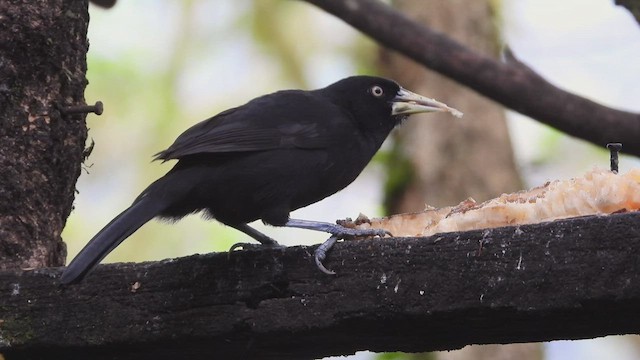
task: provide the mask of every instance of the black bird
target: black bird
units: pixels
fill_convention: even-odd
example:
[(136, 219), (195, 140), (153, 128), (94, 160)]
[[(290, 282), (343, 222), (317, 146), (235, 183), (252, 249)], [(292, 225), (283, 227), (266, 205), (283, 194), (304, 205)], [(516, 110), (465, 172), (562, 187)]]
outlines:
[(289, 212), (314, 203), (343, 189), (359, 175), (391, 131), (410, 114), (426, 112), (450, 112), (459, 117), (461, 113), (441, 103), (407, 91), (392, 81), (378, 77), (356, 76), (341, 80), (327, 87), (312, 91), (286, 90), (259, 97), (241, 106), (227, 110), (195, 125), (181, 134), (169, 148), (156, 154), (155, 160), (179, 160), (169, 172), (146, 188), (129, 207), (99, 231), (71, 262), (59, 281), (64, 284), (78, 282), (110, 252), (141, 226), (155, 217), (177, 220), (189, 214), (203, 211), (220, 222), (244, 232), (264, 245), (273, 246), (278, 243), (246, 224), (258, 219), (269, 225), (303, 228), (331, 233), (333, 239), (354, 236), (384, 236), (384, 230), (357, 231), (329, 223), (290, 219)]

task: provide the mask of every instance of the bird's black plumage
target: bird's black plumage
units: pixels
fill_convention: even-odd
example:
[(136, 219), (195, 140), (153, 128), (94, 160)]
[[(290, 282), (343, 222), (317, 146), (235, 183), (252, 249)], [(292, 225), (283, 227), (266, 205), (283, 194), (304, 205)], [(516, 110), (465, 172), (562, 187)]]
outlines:
[(179, 160), (171, 170), (144, 190), (130, 207), (105, 226), (71, 262), (61, 277), (62, 284), (78, 281), (120, 243), (153, 217), (177, 219), (203, 210), (216, 220), (245, 232), (264, 244), (276, 244), (273, 240), (248, 227), (246, 223), (259, 219), (270, 225), (315, 228), (306, 224), (290, 222), (289, 212), (318, 201), (343, 189), (359, 175), (393, 128), (411, 113), (451, 110), (444, 105), (408, 92), (392, 81), (376, 77), (358, 76), (344, 79), (322, 89), (312, 91), (292, 90), (281, 91), (257, 98), (244, 105), (230, 109), (195, 125), (181, 134), (169, 148), (156, 154), (158, 161)]

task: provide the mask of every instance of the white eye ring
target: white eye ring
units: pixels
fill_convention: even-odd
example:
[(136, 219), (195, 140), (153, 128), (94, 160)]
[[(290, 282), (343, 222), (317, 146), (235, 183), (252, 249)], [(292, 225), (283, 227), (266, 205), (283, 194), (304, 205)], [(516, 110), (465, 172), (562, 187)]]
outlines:
[(384, 95), (384, 90), (379, 86), (375, 85), (370, 88), (370, 92), (373, 96), (378, 97), (380, 97)]

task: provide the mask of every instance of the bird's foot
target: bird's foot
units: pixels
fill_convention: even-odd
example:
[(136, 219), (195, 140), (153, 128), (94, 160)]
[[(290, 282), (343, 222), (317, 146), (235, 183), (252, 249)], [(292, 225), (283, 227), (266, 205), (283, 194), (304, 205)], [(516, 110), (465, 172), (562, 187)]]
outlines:
[(383, 237), (386, 235), (391, 235), (391, 233), (383, 229), (359, 229), (346, 227), (338, 224), (296, 219), (291, 219), (283, 226), (290, 227), (301, 228), (329, 233), (333, 236), (339, 239), (366, 237), (376, 236)]
[(252, 250), (268, 248), (280, 248), (284, 247), (276, 241), (270, 237), (258, 231), (251, 227), (246, 224), (236, 224), (231, 226), (238, 230), (239, 230), (255, 239), (255, 240), (259, 241), (259, 244), (254, 243), (240, 242), (234, 244), (230, 247), (229, 252), (230, 253), (237, 249), (241, 248), (244, 250)]
[(347, 239), (363, 237), (375, 237), (373, 236), (383, 237), (387, 235), (392, 236), (390, 232), (383, 229), (359, 229), (349, 228), (335, 224), (326, 224), (323, 230), (332, 234), (332, 236), (324, 242), (315, 250), (314, 255), (315, 262), (319, 270), (328, 275), (335, 275), (336, 273), (332, 270), (326, 268), (322, 263), (326, 258), (328, 253), (339, 239)]

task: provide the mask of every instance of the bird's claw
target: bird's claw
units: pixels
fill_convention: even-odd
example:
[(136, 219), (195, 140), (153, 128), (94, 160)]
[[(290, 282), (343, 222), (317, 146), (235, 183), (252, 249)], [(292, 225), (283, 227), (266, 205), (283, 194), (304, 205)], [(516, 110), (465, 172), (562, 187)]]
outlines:
[(389, 231), (382, 229), (358, 229), (348, 228), (340, 226), (342, 228), (332, 234), (332, 236), (320, 245), (314, 252), (314, 259), (319, 270), (328, 275), (336, 275), (334, 271), (328, 269), (323, 265), (322, 261), (326, 259), (327, 254), (332, 248), (337, 241), (339, 239), (374, 236), (383, 237), (387, 235), (392, 236), (392, 235)]
[(230, 253), (240, 248), (243, 250), (255, 250), (269, 248), (280, 248), (285, 246), (281, 245), (274, 240), (272, 243), (257, 243), (239, 242), (232, 245), (228, 251)]
[(333, 271), (328, 269), (324, 266), (322, 262), (326, 257), (328, 249), (329, 251), (338, 239), (337, 237), (332, 236), (328, 239), (317, 248), (314, 253), (315, 262), (320, 271), (326, 274), (331, 275), (337, 274)]
[(239, 242), (234, 244), (229, 248), (228, 252), (230, 253), (240, 248), (244, 250), (249, 248), (254, 249), (261, 245), (260, 244), (256, 244), (243, 242)]

